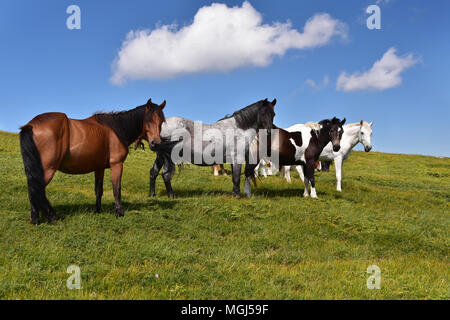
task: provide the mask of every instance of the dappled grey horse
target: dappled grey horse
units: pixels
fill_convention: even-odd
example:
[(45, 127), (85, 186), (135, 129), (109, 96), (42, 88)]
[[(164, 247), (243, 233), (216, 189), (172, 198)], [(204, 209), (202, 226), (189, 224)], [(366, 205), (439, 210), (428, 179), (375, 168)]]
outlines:
[[(271, 102), (265, 99), (248, 106), (212, 124), (204, 124), (180, 117), (169, 117), (162, 126), (161, 133), (162, 142), (160, 148), (156, 151), (157, 157), (150, 171), (150, 196), (156, 196), (155, 184), (159, 171), (163, 168), (162, 175), (169, 198), (173, 198), (174, 194), (171, 184), (171, 179), (175, 171), (175, 164), (184, 163), (190, 163), (202, 166), (210, 166), (216, 164), (230, 163), (232, 167), (233, 195), (240, 197), (240, 180), (242, 164), (249, 161), (249, 146), (260, 130), (270, 137), (274, 114), (275, 99)], [(250, 198), (250, 181), (254, 173), (245, 171), (246, 178), (244, 190), (245, 194)]]

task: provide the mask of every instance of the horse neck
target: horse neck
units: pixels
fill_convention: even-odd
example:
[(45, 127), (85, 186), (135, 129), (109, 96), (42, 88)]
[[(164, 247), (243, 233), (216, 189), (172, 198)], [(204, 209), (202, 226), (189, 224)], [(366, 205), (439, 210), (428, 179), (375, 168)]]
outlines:
[(330, 136), (329, 134), (329, 130), (330, 129), (326, 130), (322, 128), (318, 133), (317, 136), (318, 136), (318, 140), (319, 148), (321, 148), (322, 151), (328, 143), (331, 142)]
[(122, 142), (128, 146), (132, 143), (138, 139), (142, 132), (143, 123), (144, 119), (144, 110), (145, 106), (141, 106), (131, 110), (114, 114), (112, 116), (115, 123), (113, 129), (119, 137)]
[(341, 147), (345, 145), (349, 147), (349, 150), (353, 149), (360, 141), (359, 142), (359, 137), (360, 127), (356, 126), (352, 127), (344, 127), (344, 131), (343, 136), (341, 140)]
[(259, 110), (260, 107), (258, 103), (252, 105), (238, 111), (234, 113), (232, 117), (230, 117), (235, 119), (237, 128), (245, 130), (251, 129), (256, 130), (259, 130), (257, 122)]

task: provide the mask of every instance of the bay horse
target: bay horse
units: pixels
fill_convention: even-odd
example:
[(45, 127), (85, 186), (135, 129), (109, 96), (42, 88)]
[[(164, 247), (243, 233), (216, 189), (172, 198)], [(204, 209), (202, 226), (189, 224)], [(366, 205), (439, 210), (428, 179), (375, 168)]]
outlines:
[[(162, 167), (163, 169), (162, 176), (167, 192), (169, 198), (174, 198), (174, 193), (171, 184), (171, 179), (175, 171), (175, 167), (174, 160), (171, 156), (174, 148), (185, 150), (189, 150), (189, 154), (182, 156), (188, 159), (184, 162), (202, 166), (209, 166), (217, 164), (231, 163), (232, 167), (233, 195), (240, 198), (240, 180), (241, 176), (242, 162), (236, 161), (233, 154), (236, 154), (236, 144), (226, 137), (228, 130), (237, 130), (250, 131), (254, 130), (256, 135), (258, 130), (267, 130), (267, 134), (270, 135), (270, 131), (273, 125), (273, 119), (275, 115), (274, 108), (276, 102), (276, 98), (271, 102), (266, 99), (261, 100), (235, 112), (230, 116), (225, 117), (213, 124), (202, 124), (199, 131), (195, 130), (196, 123), (194, 121), (180, 117), (169, 117), (162, 126), (161, 132), (161, 136), (163, 140), (162, 146), (156, 151), (157, 155), (156, 159), (150, 171), (150, 196), (156, 196), (155, 185), (156, 179)], [(215, 160), (212, 164), (205, 161), (204, 154), (211, 142), (208, 132), (214, 132), (218, 135), (223, 144), (223, 149), (222, 158)], [(185, 130), (189, 137), (180, 141), (172, 141), (163, 143), (172, 139), (173, 133), (178, 130)], [(248, 149), (254, 136), (245, 140), (245, 148), (246, 158), (248, 155)], [(195, 149), (195, 139), (200, 139), (201, 145), (199, 149)], [(246, 193), (250, 186), (245, 187)]]
[[(271, 144), (272, 154), (276, 149), (278, 152), (278, 163), (275, 164), (279, 167), (291, 165), (301, 165), (305, 172), (305, 184), (304, 197), (310, 196), (309, 189), (309, 185), (311, 185), (311, 198), (317, 198), (315, 186), (315, 177), (314, 175), (316, 164), (323, 149), (330, 142), (334, 151), (339, 151), (340, 147), (340, 142), (343, 132), (342, 127), (346, 120), (341, 120), (335, 117), (332, 119), (326, 119), (316, 123), (310, 123), (301, 127), (297, 127), (295, 131), (290, 132), (286, 130), (274, 126), (276, 132), (272, 136), (272, 146)], [(253, 165), (253, 170), (255, 169), (257, 165)], [(248, 170), (252, 170), (250, 166)]]
[[(321, 153), (319, 159), (322, 163), (322, 171), (329, 172), (329, 166), (331, 161), (334, 161), (336, 169), (336, 188), (338, 192), (342, 191), (341, 183), (342, 179), (342, 170), (343, 164), (350, 154), (353, 148), (360, 142), (364, 147), (365, 152), (370, 152), (372, 148), (372, 132), (373, 121), (369, 123), (369, 122), (362, 120), (358, 123), (354, 123), (343, 126), (344, 132), (340, 143), (341, 147), (339, 151), (335, 152), (332, 147), (331, 143), (327, 144)], [(286, 180), (290, 182), (290, 167), (285, 167), (284, 172)], [(304, 174), (301, 166), (297, 166), (296, 168), (302, 180), (304, 180)], [(288, 131), (293, 130), (297, 130), (297, 124), (287, 129)]]
[(40, 224), (40, 210), (47, 221), (51, 222), (56, 219), (56, 214), (46, 196), (45, 188), (49, 184), (57, 170), (69, 174), (83, 174), (95, 172), (96, 211), (101, 212), (101, 199), (103, 192), (104, 169), (110, 168), (115, 202), (115, 215), (119, 217), (124, 215), (121, 199), (121, 180), (124, 162), (128, 154), (128, 146), (137, 139), (143, 139), (147, 140), (151, 149), (155, 150), (161, 142), (160, 133), (162, 124), (165, 120), (163, 110), (166, 104), (165, 100), (161, 105), (153, 104), (150, 98), (146, 104), (128, 111), (105, 113), (97, 113), (87, 119), (77, 120), (68, 118), (66, 114), (56, 112), (40, 114), (20, 128), (20, 145), (28, 186), (28, 193), (31, 206), (31, 214), (30, 223), (35, 224)]

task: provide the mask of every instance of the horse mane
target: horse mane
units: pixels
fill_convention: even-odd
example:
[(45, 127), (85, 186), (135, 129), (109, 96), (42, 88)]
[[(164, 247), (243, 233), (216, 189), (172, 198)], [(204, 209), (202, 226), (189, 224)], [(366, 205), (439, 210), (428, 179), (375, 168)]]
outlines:
[[(130, 110), (126, 111), (99, 113), (94, 114), (95, 119), (100, 123), (109, 127), (116, 133), (122, 143), (127, 147), (136, 140), (141, 133), (144, 119), (145, 109), (146, 105), (142, 105)], [(164, 119), (164, 116), (159, 115)]]
[[(354, 127), (361, 126), (361, 123), (360, 122), (356, 123), (348, 124), (347, 127)], [(370, 128), (370, 126), (368, 122), (364, 121), (363, 122), (363, 126), (368, 127), (366, 128)]]
[(318, 132), (326, 125), (340, 123), (340, 120), (337, 118), (335, 117), (331, 119), (325, 119), (318, 122), (308, 122), (304, 125)]
[(227, 114), (224, 118), (217, 120), (220, 121), (231, 118), (235, 118), (238, 127), (244, 130), (246, 130), (251, 127), (254, 123), (260, 107), (262, 106), (265, 101), (266, 100), (261, 100), (248, 106), (240, 110), (234, 112), (231, 116)]
[(311, 129), (319, 131), (320, 129), (320, 124), (316, 122), (308, 122), (304, 125), (307, 127), (311, 128)]

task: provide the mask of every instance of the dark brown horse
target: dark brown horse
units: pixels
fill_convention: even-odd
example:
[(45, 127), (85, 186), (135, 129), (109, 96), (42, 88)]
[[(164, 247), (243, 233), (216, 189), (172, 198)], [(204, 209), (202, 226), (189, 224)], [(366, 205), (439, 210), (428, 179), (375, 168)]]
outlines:
[(56, 220), (56, 214), (46, 196), (45, 187), (49, 184), (57, 170), (69, 174), (83, 174), (95, 172), (96, 211), (101, 212), (101, 199), (103, 192), (104, 169), (110, 168), (115, 202), (115, 216), (123, 216), (124, 212), (121, 202), (121, 180), (124, 162), (128, 154), (128, 146), (139, 138), (147, 140), (152, 151), (161, 143), (160, 133), (161, 126), (165, 119), (162, 111), (166, 103), (165, 101), (160, 105), (152, 103), (150, 98), (146, 104), (128, 111), (105, 113), (98, 113), (86, 119), (80, 120), (70, 119), (63, 113), (46, 113), (39, 115), (21, 128), (20, 137), (21, 151), (28, 183), (28, 192), (31, 205), (31, 224), (40, 224), (40, 210), (49, 222)]

